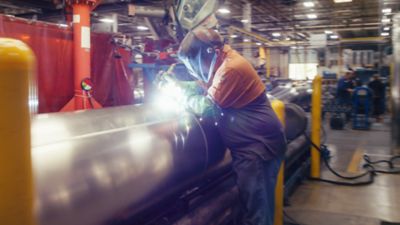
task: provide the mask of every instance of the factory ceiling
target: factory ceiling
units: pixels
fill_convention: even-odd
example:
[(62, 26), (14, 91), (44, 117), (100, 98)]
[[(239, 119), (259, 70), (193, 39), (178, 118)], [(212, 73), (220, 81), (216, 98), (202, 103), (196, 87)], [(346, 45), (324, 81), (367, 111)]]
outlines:
[[(216, 13), (221, 25), (221, 34), (237, 39), (235, 43), (246, 41), (254, 42), (262, 40), (271, 41), (293, 41), (297, 42), (306, 41), (314, 34), (321, 34), (326, 33), (329, 39), (344, 39), (366, 37), (380, 37), (379, 41), (383, 39), (389, 40), (391, 35), (392, 16), (400, 10), (400, 0), (394, 0), (261, 0), (226, 0), (221, 2), (220, 8), (226, 9)], [(159, 0), (103, 0), (92, 14), (93, 24), (102, 23), (102, 19), (115, 14), (118, 19), (118, 31), (138, 39), (157, 36), (164, 36), (162, 28), (166, 18), (162, 16), (165, 7), (176, 1), (169, 0), (165, 1)], [(12, 15), (28, 19), (41, 20), (58, 23), (65, 23), (65, 17), (68, 13), (65, 9), (65, 0), (0, 0), (0, 13)], [(152, 7), (148, 14), (129, 15), (129, 8), (132, 4), (136, 6)], [(151, 29), (137, 29), (141, 26), (149, 27)], [(248, 32), (255, 34), (258, 38), (248, 35)]]

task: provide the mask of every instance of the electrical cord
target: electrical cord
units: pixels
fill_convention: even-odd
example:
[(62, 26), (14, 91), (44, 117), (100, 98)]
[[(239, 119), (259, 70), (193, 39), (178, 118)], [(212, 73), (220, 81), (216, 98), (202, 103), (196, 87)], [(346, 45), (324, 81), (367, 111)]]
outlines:
[(329, 151), (326, 145), (317, 146), (310, 138), (306, 133), (304, 133), (305, 137), (311, 144), (315, 148), (320, 152), (324, 163), (330, 172), (336, 176), (343, 179), (348, 180), (355, 180), (369, 175), (369, 179), (367, 181), (353, 182), (348, 182), (332, 180), (321, 178), (309, 178), (312, 180), (324, 182), (334, 184), (348, 186), (360, 186), (372, 184), (374, 182), (374, 178), (378, 173), (391, 174), (400, 174), (400, 170), (383, 170), (377, 169), (373, 166), (374, 164), (387, 163), (391, 169), (395, 168), (393, 161), (400, 158), (400, 156), (394, 156), (389, 160), (385, 160), (371, 161), (369, 156), (365, 155), (363, 159), (367, 162), (363, 166), (367, 171), (358, 175), (352, 176), (346, 176), (341, 174), (333, 169), (328, 161), (329, 157)]
[(326, 146), (325, 145), (321, 145), (321, 147), (317, 146), (305, 132), (304, 134), (306, 138), (311, 144), (316, 149), (320, 152), (324, 163), (330, 172), (334, 174), (336, 176), (343, 179), (350, 180), (355, 180), (366, 176), (369, 175), (369, 179), (367, 181), (355, 182), (348, 182), (332, 180), (321, 178), (309, 178), (312, 180), (339, 185), (348, 186), (357, 186), (368, 185), (374, 182), (374, 178), (376, 174), (373, 167), (371, 166), (366, 167), (367, 171), (361, 174), (354, 176), (346, 176), (341, 174), (333, 169), (330, 164), (328, 160), (329, 158), (329, 154), (327, 154), (328, 150)]
[(285, 210), (283, 210), (283, 213), (286, 218), (288, 218), (289, 222), (293, 225), (304, 225), (306, 224), (302, 224), (298, 222), (290, 216), (289, 216)]

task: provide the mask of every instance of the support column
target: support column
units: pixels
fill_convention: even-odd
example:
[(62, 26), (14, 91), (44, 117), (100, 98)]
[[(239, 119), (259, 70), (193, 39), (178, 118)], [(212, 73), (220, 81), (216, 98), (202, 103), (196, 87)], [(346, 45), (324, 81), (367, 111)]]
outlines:
[(100, 108), (101, 106), (93, 99), (91, 99), (90, 94), (86, 91), (82, 89), (82, 81), (86, 78), (90, 78), (91, 74), (91, 60), (90, 51), (91, 45), (90, 40), (91, 36), (90, 21), (90, 11), (96, 6), (99, 1), (97, 0), (72, 0), (67, 3), (72, 5), (73, 17), (73, 46), (74, 88), (74, 97), (61, 111), (69, 111), (93, 108)]
[(394, 16), (393, 21), (393, 38), (392, 36), (394, 62), (391, 71), (391, 92), (392, 114), (392, 154), (400, 154), (400, 12)]
[(266, 77), (269, 78), (270, 78), (271, 70), (271, 62), (270, 57), (271, 59), (270, 54), (271, 56), (270, 49), (271, 48), (266, 48), (266, 52), (265, 50), (266, 54)]

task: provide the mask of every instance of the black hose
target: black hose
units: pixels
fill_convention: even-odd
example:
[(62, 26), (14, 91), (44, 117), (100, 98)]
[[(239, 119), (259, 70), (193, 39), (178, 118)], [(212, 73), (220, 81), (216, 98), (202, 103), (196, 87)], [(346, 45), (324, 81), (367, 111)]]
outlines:
[[(360, 186), (372, 184), (374, 181), (375, 174), (376, 176), (375, 170), (372, 166), (368, 166), (369, 170), (361, 174), (354, 176), (346, 176), (341, 174), (333, 169), (330, 164), (327, 158), (328, 157), (323, 156), (322, 159), (328, 170), (336, 176), (343, 179), (350, 180), (355, 180), (366, 176), (369, 175), (369, 179), (367, 181), (353, 182), (348, 182), (332, 180), (320, 178), (310, 178), (311, 180), (323, 182), (340, 185), (347, 186)], [(323, 155), (323, 150), (318, 146), (314, 143), (312, 141), (309, 136), (305, 133), (304, 134), (305, 136), (311, 144), (314, 147)], [(325, 150), (326, 149), (326, 145), (321, 145), (323, 146)]]
[(283, 213), (286, 218), (288, 218), (289, 222), (293, 225), (305, 225), (298, 222), (290, 216), (289, 216), (285, 210), (283, 210)]
[[(324, 182), (334, 184), (348, 186), (359, 186), (372, 184), (377, 173), (390, 174), (400, 174), (400, 170), (392, 170), (395, 169), (393, 161), (400, 158), (400, 155), (393, 156), (388, 160), (383, 160), (371, 161), (368, 155), (364, 155), (364, 160), (367, 162), (363, 166), (367, 171), (358, 175), (352, 176), (346, 176), (339, 173), (332, 168), (328, 161), (328, 157), (324, 156), (324, 151), (327, 151), (327, 147), (324, 145), (318, 146), (314, 143), (312, 141), (308, 135), (304, 133), (305, 137), (311, 144), (315, 148), (321, 153), (323, 161), (326, 166), (331, 173), (340, 178), (348, 180), (355, 180), (369, 175), (369, 179), (367, 181), (353, 182), (345, 182), (341, 181), (331, 180), (320, 178), (309, 178), (312, 180)], [(373, 165), (381, 163), (387, 163), (391, 170), (384, 170), (376, 169)], [(325, 149), (323, 151), (321, 147)]]

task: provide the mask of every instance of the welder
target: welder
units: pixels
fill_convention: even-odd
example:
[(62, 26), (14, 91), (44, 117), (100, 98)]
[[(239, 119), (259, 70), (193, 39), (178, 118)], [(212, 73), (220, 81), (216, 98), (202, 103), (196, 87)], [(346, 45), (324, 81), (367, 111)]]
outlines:
[(273, 110), (265, 92), (265, 87), (257, 73), (249, 62), (242, 56), (228, 45), (224, 44), (223, 38), (214, 29), (197, 28), (188, 33), (183, 40), (178, 51), (178, 57), (184, 63), (188, 70), (197, 79), (197, 85), (182, 85), (187, 95), (187, 104), (193, 112), (202, 117), (210, 116), (216, 119), (216, 124), (226, 147), (230, 149), (233, 160), (233, 167), (240, 196), (242, 212), (240, 221), (236, 221), (236, 224), (245, 225), (269, 225), (274, 223), (274, 195), (277, 176), (286, 148), (286, 141), (282, 126)]

